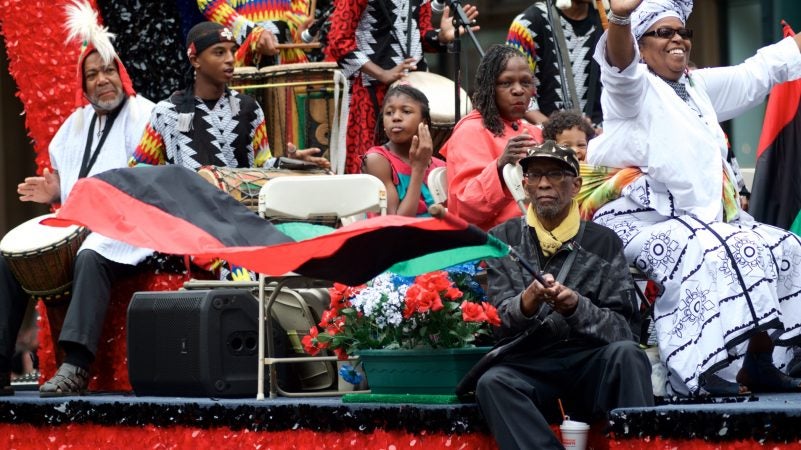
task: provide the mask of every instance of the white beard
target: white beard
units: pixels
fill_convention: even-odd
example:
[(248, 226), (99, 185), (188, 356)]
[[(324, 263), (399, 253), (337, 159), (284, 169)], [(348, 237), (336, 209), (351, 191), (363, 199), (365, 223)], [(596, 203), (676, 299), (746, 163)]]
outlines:
[(124, 98), (124, 94), (121, 92), (119, 92), (116, 98), (111, 100), (99, 100), (96, 102), (91, 102), (95, 108), (100, 110), (107, 111), (112, 111), (118, 107), (122, 102)]

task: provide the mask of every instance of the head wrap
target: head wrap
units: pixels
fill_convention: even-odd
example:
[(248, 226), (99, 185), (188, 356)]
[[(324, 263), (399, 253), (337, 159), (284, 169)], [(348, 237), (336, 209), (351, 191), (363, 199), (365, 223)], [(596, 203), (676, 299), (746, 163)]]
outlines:
[(75, 0), (65, 8), (67, 19), (68, 40), (78, 39), (81, 43), (81, 50), (79, 55), (76, 73), (78, 80), (78, 88), (76, 92), (76, 107), (82, 107), (89, 102), (86, 98), (83, 69), (85, 60), (91, 53), (97, 51), (104, 64), (116, 63), (117, 69), (122, 85), (123, 92), (129, 97), (137, 95), (127, 71), (118, 56), (111, 42), (114, 35), (105, 28), (99, 25), (97, 12), (85, 1)]
[[(214, 22), (201, 22), (192, 27), (187, 35), (187, 57), (199, 55), (208, 48), (218, 43), (225, 42), (236, 42), (232, 32), (226, 27)], [(179, 132), (187, 132), (191, 129), (194, 117), (195, 105), (194, 85), (195, 79), (194, 69), (190, 66), (187, 76), (187, 86), (184, 90), (176, 92), (171, 98), (178, 113), (178, 118), (176, 127)], [(237, 116), (240, 111), (240, 101), (226, 86), (224, 95), (228, 96), (229, 103), (233, 116)]]
[[(556, 8), (565, 9), (572, 7), (572, 0), (556, 0), (555, 4)], [(609, 10), (610, 7), (609, 0), (602, 0), (602, 3), (605, 10)], [(592, 4), (597, 10), (597, 2), (593, 1)]]
[(236, 42), (233, 33), (226, 27), (214, 22), (201, 22), (191, 28), (187, 35), (187, 56), (192, 56), (201, 54), (204, 50), (215, 44), (223, 42)]
[(676, 17), (685, 25), (693, 6), (693, 0), (645, 0), (631, 13), (631, 28), (636, 40), (641, 39), (644, 33), (655, 23), (661, 19), (667, 17)]

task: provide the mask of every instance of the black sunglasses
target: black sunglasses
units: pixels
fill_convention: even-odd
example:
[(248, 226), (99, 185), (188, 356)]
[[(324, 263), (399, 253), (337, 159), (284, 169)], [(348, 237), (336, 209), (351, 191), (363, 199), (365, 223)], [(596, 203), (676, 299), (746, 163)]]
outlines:
[(676, 29), (668, 27), (660, 27), (655, 30), (648, 32), (643, 33), (642, 37), (651, 36), (655, 36), (659, 38), (666, 39), (671, 39), (676, 33), (683, 39), (691, 39), (693, 36), (693, 30), (689, 28), (680, 28)]

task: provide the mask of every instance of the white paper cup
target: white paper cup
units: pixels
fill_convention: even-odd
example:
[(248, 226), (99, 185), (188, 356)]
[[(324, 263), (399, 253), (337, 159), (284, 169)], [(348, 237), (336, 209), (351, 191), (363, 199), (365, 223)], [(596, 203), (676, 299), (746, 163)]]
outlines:
[(566, 450), (586, 450), (589, 430), (590, 426), (585, 423), (571, 420), (568, 418), (560, 425), (561, 441)]

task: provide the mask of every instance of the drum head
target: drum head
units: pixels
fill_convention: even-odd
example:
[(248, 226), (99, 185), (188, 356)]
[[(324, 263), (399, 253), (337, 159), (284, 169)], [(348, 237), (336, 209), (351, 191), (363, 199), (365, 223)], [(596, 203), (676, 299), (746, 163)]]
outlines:
[(339, 68), (337, 62), (313, 62), (311, 63), (301, 63), (283, 64), (261, 67), (258, 71), (263, 74), (283, 73), (287, 72), (289, 73), (300, 72), (319, 71), (321, 72), (337, 70)]
[(7, 254), (24, 253), (44, 248), (59, 242), (78, 232), (80, 227), (76, 226), (62, 227), (57, 227), (39, 224), (42, 220), (55, 216), (55, 214), (47, 214), (29, 220), (19, 225), (7, 233), (0, 241), (0, 252)]
[[(433, 125), (444, 124), (454, 124), (454, 85), (453, 81), (440, 75), (428, 72), (415, 71), (408, 74), (403, 78), (392, 85), (394, 86), (400, 83), (407, 83), (424, 93), (428, 99), (430, 108), (430, 112)], [(471, 102), (464, 89), (460, 89), (460, 104), (461, 116), (466, 115), (472, 108)]]
[(234, 76), (240, 75), (244, 75), (256, 73), (258, 72), (258, 68), (253, 66), (242, 66), (238, 67), (234, 67)]

